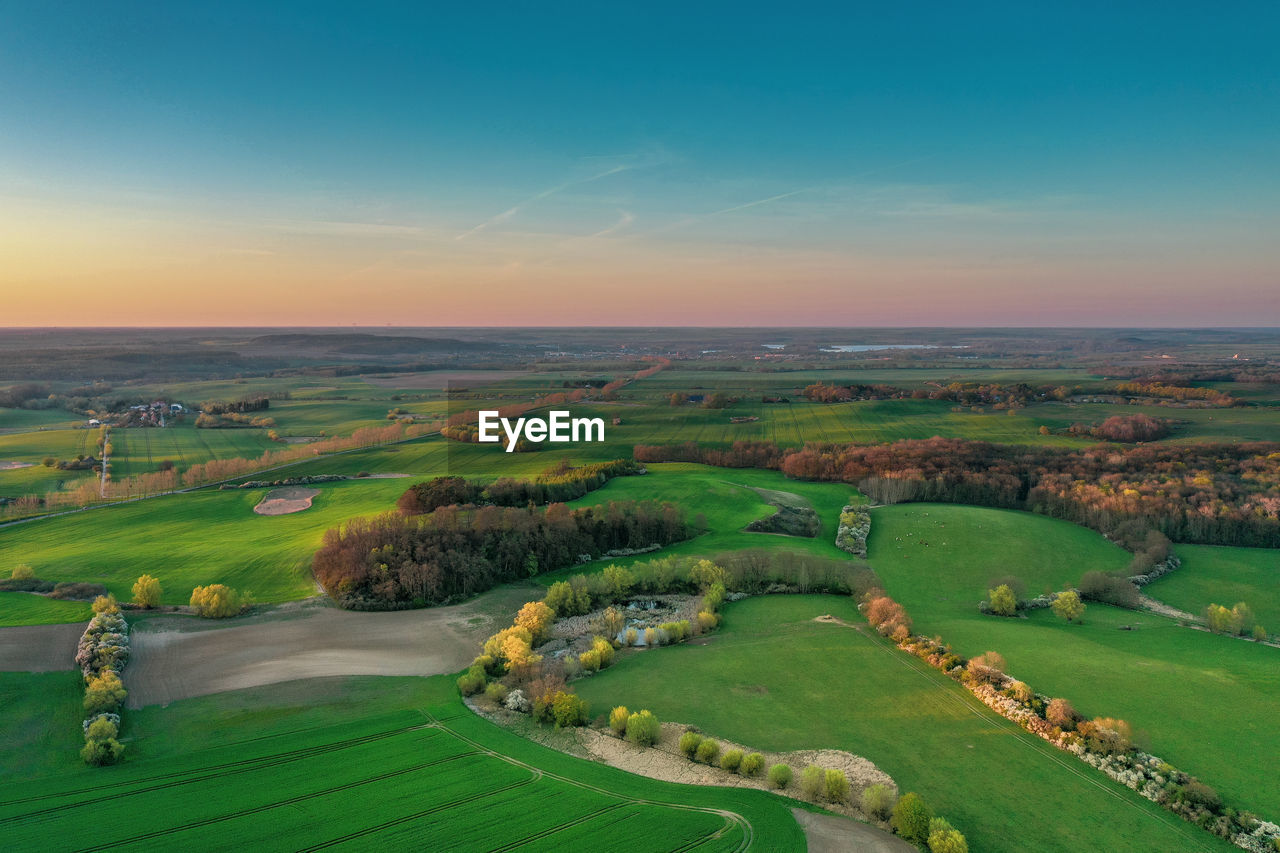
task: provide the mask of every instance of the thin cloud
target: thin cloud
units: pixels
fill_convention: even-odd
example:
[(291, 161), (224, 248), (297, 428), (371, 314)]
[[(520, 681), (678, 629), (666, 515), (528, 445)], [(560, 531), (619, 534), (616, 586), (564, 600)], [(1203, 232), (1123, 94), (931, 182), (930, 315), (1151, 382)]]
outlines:
[(458, 241), (462, 241), (482, 231), (511, 218), (529, 205), (549, 197), (572, 187), (593, 182), (620, 172), (626, 171), (636, 167), (627, 165), (619, 165), (585, 179), (572, 180), (543, 191), (531, 197), (458, 235), (454, 239)]
[(589, 235), (589, 238), (598, 238), (607, 236), (630, 226), (635, 220), (635, 216), (628, 211), (619, 209), (620, 219), (611, 226)]

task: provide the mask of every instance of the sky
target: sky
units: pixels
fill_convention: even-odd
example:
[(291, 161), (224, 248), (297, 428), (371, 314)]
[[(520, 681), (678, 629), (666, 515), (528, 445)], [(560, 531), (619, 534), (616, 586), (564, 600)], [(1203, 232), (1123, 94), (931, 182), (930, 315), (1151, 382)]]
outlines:
[(0, 326), (97, 325), (833, 325), (1280, 326), (1280, 5), (1273, 3), (726, 3), (121, 3), (45, 1), (0, 5)]

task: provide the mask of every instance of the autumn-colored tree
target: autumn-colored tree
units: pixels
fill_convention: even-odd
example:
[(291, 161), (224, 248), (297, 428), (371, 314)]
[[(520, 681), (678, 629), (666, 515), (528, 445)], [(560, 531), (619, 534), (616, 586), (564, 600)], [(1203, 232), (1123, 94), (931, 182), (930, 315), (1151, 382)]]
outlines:
[(967, 667), (970, 675), (978, 681), (989, 683), (1003, 680), (1006, 663), (1002, 655), (994, 651), (989, 651), (970, 660)]
[(30, 565), (24, 564), (18, 564), (12, 569), (11, 578), (15, 580), (27, 580), (34, 578), (34, 571)]
[(206, 618), (225, 618), (239, 614), (246, 605), (245, 600), (238, 591), (223, 584), (213, 584), (206, 586), (198, 586), (194, 588), (190, 600), (190, 605), (199, 616)]
[(95, 614), (114, 613), (119, 613), (118, 603), (113, 594), (99, 595), (92, 603), (92, 609)]
[(1058, 595), (1052, 602), (1051, 607), (1054, 613), (1068, 622), (1075, 621), (1081, 619), (1085, 611), (1085, 605), (1077, 593), (1073, 590), (1068, 590)]
[(119, 676), (114, 670), (105, 669), (87, 681), (83, 703), (84, 710), (89, 715), (114, 711), (127, 697), (127, 692)]
[(1131, 748), (1133, 735), (1131, 726), (1126, 720), (1110, 718), (1096, 718), (1079, 724), (1077, 729), (1091, 751), (1109, 755), (1114, 755), (1126, 752)]
[(136, 605), (145, 609), (150, 609), (159, 605), (162, 597), (162, 588), (157, 578), (147, 573), (138, 578), (132, 588), (133, 600)]
[(551, 627), (555, 620), (556, 614), (552, 608), (542, 601), (535, 601), (524, 604), (516, 616), (514, 622), (515, 626), (529, 631), (531, 645), (541, 645), (549, 636)]
[(1072, 731), (1080, 717), (1068, 700), (1064, 698), (1054, 698), (1047, 705), (1045, 715), (1049, 723), (1060, 728), (1064, 731)]

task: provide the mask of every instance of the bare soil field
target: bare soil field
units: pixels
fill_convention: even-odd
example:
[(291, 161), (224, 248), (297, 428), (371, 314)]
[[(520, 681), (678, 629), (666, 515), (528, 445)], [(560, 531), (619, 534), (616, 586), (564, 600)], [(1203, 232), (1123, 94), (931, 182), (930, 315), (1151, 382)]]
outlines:
[(261, 515), (274, 516), (296, 513), (310, 508), (312, 504), (312, 499), (320, 494), (320, 489), (301, 487), (287, 487), (271, 490), (254, 508), (254, 512)]
[(133, 657), (124, 674), (130, 708), (169, 703), (179, 699), (305, 678), (345, 675), (430, 675), (455, 672), (465, 667), (479, 653), (482, 640), (510, 622), (521, 604), (541, 596), (541, 589), (507, 585), (461, 605), (414, 610), (370, 613), (346, 611), (319, 603), (279, 610), (262, 616), (217, 623), (185, 617), (167, 616), (140, 621), (133, 632)]
[(0, 628), (0, 671), (16, 671), (43, 672), (76, 669), (75, 658), (78, 640), (86, 627), (83, 623), (63, 624)]

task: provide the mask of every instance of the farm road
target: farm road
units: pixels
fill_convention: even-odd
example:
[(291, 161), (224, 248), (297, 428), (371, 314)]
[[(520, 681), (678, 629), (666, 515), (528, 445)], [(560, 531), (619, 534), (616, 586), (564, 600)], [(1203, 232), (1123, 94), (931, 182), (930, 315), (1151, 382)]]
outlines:
[(546, 593), (540, 587), (504, 586), (461, 605), (392, 612), (353, 612), (325, 606), (310, 606), (292, 611), (281, 611), (209, 628), (212, 623), (177, 617), (154, 618), (140, 624), (133, 634), (133, 657), (124, 674), (130, 708), (169, 703), (180, 699), (298, 679), (344, 675), (430, 675), (455, 672), (465, 667), (479, 652), (482, 640), (509, 623), (521, 605)]

